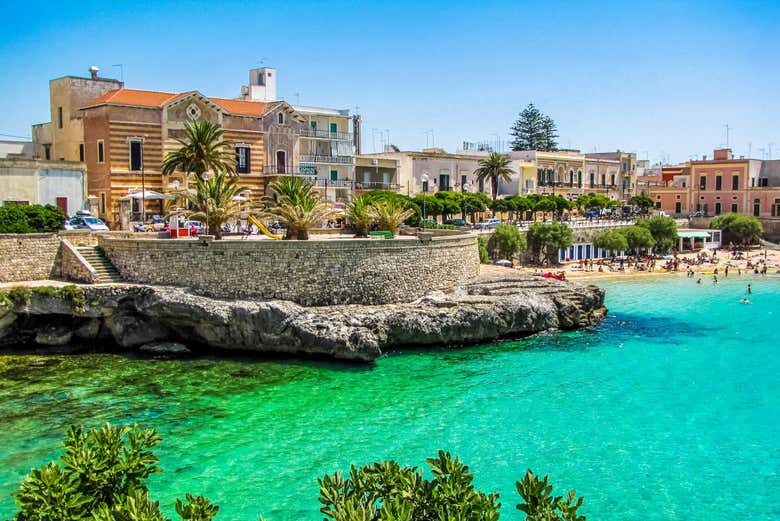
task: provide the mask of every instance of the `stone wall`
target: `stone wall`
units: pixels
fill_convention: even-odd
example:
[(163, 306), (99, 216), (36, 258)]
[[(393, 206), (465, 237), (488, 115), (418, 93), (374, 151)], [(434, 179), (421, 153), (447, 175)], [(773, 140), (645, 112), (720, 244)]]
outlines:
[(291, 300), (303, 305), (373, 304), (409, 301), (422, 296), (430, 290), (451, 288), (478, 275), (479, 265), (476, 236), (464, 235), (438, 238), (425, 242), (416, 239), (345, 239), (298, 241), (253, 241), (227, 240), (210, 242), (165, 240), (123, 239), (101, 236), (98, 242), (125, 280), (134, 282), (185, 286), (209, 296), (231, 298), (253, 297), (257, 298)]
[(10, 282), (51, 279), (60, 277), (61, 271), (60, 240), (57, 234), (45, 234), (0, 234), (0, 282)]
[(86, 283), (94, 283), (97, 278), (97, 273), (82, 256), (74, 246), (67, 240), (63, 239), (61, 242), (61, 273), (63, 278), (74, 281)]

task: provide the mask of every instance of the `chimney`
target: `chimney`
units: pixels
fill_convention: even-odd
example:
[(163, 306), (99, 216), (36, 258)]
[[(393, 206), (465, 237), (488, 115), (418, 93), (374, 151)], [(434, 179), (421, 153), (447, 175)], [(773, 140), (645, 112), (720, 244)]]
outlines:
[(702, 160), (705, 161), (707, 160), (707, 156), (706, 154), (702, 156)]
[(96, 66), (92, 65), (89, 69), (90, 75), (91, 75), (91, 79), (94, 80), (98, 79), (98, 73), (100, 69)]

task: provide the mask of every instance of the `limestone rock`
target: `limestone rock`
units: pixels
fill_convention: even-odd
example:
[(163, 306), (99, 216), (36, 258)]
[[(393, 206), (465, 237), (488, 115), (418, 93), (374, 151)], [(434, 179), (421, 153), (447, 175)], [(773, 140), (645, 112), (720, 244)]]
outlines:
[(139, 347), (139, 351), (150, 354), (168, 356), (179, 356), (191, 354), (191, 350), (181, 343), (171, 342), (156, 342), (145, 344)]
[(35, 343), (48, 346), (62, 346), (67, 344), (72, 340), (73, 332), (69, 329), (63, 326), (50, 326), (42, 329), (35, 335)]

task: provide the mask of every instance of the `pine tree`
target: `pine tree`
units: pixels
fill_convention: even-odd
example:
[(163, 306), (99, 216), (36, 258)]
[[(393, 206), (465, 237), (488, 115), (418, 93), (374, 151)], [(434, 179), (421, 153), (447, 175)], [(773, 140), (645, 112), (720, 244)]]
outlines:
[(550, 151), (556, 151), (558, 148), (557, 138), (559, 137), (557, 133), (557, 126), (554, 120), (548, 116), (544, 116), (542, 123), (543, 145), (539, 150)]
[(513, 137), (511, 144), (512, 150), (540, 150), (544, 143), (544, 136), (543, 127), (544, 117), (540, 110), (533, 105), (533, 103), (529, 103), (529, 105), (520, 113), (515, 125), (511, 128), (510, 133)]

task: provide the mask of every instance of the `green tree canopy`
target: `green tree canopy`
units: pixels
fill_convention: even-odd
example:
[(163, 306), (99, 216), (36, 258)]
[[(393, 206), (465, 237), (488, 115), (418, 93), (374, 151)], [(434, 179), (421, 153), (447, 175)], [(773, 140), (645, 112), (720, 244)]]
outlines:
[(512, 225), (502, 224), (495, 228), (488, 241), (487, 245), (487, 249), (489, 253), (494, 260), (501, 259), (510, 259), (514, 256), (527, 248), (526, 237), (520, 233), (516, 226)]
[(593, 243), (597, 248), (609, 250), (615, 252), (624, 251), (628, 249), (628, 243), (625, 236), (617, 230), (608, 230), (600, 233), (594, 236)]
[(0, 233), (43, 233), (54, 232), (62, 229), (67, 216), (59, 207), (51, 205), (15, 205), (7, 204), (0, 207)]
[(748, 243), (752, 243), (758, 240), (764, 232), (763, 227), (759, 219), (751, 215), (732, 213), (728, 213), (714, 218), (710, 224), (710, 229), (720, 229), (723, 233), (723, 240), (725, 241), (741, 243), (743, 240)]
[(652, 236), (654, 241), (654, 246), (657, 251), (664, 253), (673, 247), (677, 238), (677, 229), (675, 221), (669, 217), (656, 216), (645, 219), (640, 219), (636, 225), (646, 228)]
[(650, 209), (654, 207), (654, 201), (649, 197), (645, 195), (637, 195), (629, 198), (629, 204), (640, 208), (645, 212)]
[[(425, 218), (432, 216), (434, 217), (442, 214), (444, 209), (444, 204), (441, 199), (439, 199), (433, 196), (419, 194), (414, 197), (413, 202), (415, 203), (416, 207), (420, 209), (420, 214)], [(425, 214), (426, 215), (422, 215), (423, 209)]]
[(551, 223), (553, 224), (537, 223), (533, 223), (529, 228), (527, 235), (527, 246), (538, 261), (547, 260), (551, 262), (555, 262), (558, 250), (570, 247), (573, 243), (573, 234), (571, 228), (566, 224), (562, 222)]
[(213, 234), (218, 241), (222, 238), (222, 227), (224, 223), (239, 216), (239, 205), (236, 199), (242, 190), (238, 185), (238, 177), (218, 172), (204, 181), (201, 177), (195, 176), (194, 180), (193, 189), (185, 190), (177, 194), (180, 203), (190, 209), (185, 213), (191, 218), (206, 221), (209, 233)]
[(541, 129), (542, 137), (542, 148), (539, 150), (550, 151), (554, 151), (558, 150), (558, 145), (557, 138), (559, 137), (557, 133), (557, 126), (554, 120), (549, 116), (545, 115), (542, 120)]
[(619, 230), (616, 230), (626, 238), (628, 249), (636, 251), (646, 249), (651, 249), (655, 243), (654, 239), (648, 228), (636, 225), (617, 229)]

